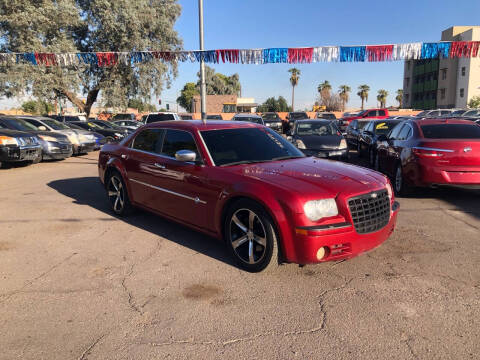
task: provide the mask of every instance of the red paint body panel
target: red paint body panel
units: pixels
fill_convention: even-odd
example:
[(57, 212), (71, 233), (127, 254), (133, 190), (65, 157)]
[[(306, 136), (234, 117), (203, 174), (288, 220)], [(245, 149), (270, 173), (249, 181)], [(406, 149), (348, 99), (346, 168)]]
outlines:
[[(360, 235), (355, 231), (347, 203), (349, 198), (387, 188), (388, 180), (384, 175), (365, 168), (329, 160), (304, 158), (220, 167), (214, 166), (199, 131), (205, 130), (253, 127), (260, 127), (259, 124), (221, 121), (204, 124), (198, 121), (177, 121), (150, 124), (139, 129), (136, 133), (146, 128), (179, 129), (191, 132), (205, 165), (186, 164), (163, 156), (130, 149), (129, 145), (135, 134), (120, 144), (104, 145), (99, 157), (99, 176), (103, 183), (107, 167), (116, 168), (121, 172), (133, 204), (151, 211), (221, 239), (222, 235), (222, 216), (229, 201), (239, 197), (247, 197), (260, 203), (270, 215), (275, 224), (284, 260), (303, 264), (317, 262), (316, 253), (320, 247), (339, 244), (349, 244), (341, 255), (331, 254), (321, 261), (349, 258), (375, 247), (387, 239), (395, 226), (397, 210), (391, 212), (389, 223), (380, 230), (370, 234)], [(339, 216), (311, 222), (304, 214), (303, 206), (306, 201), (325, 198), (336, 198)], [(301, 227), (315, 227), (346, 222), (348, 227), (317, 231), (308, 231), (308, 235), (299, 235), (295, 229)], [(162, 163), (166, 168), (155, 167), (154, 163)], [(391, 207), (395, 204), (392, 197)]]
[[(389, 117), (389, 113), (388, 109), (384, 108), (379, 108), (377, 109), (369, 109), (366, 113), (361, 116), (357, 116), (343, 117), (342, 120), (347, 121), (349, 124), (352, 120), (365, 118), (376, 119), (384, 119), (388, 117)], [(381, 116), (375, 114), (375, 115), (370, 114), (370, 112), (376, 111), (380, 110), (381, 110), (385, 112), (385, 115), (381, 115)]]

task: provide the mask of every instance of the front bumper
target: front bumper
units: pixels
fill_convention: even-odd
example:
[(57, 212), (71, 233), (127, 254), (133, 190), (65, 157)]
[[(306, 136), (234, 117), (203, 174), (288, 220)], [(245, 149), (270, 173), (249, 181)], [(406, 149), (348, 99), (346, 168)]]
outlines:
[(42, 152), (42, 147), (38, 145), (36, 146), (28, 146), (24, 147), (16, 146), (0, 146), (0, 162), (13, 162), (28, 161), (32, 161), (40, 157)]
[[(329, 261), (334, 261), (351, 258), (375, 248), (384, 242), (392, 233), (395, 228), (399, 205), (396, 201), (392, 206), (392, 210), (388, 224), (378, 231), (366, 234), (358, 234), (351, 223), (346, 223), (315, 228), (300, 228), (300, 234), (298, 228), (294, 234), (295, 252), (295, 258), (288, 259), (288, 261), (301, 264), (317, 263)], [(322, 247), (324, 250), (324, 257), (319, 260), (316, 255)]]
[(305, 149), (301, 150), (305, 155), (309, 156), (313, 156), (321, 158), (340, 159), (346, 159), (348, 156), (348, 149), (346, 148), (344, 149), (331, 149), (319, 150)]
[(74, 146), (74, 151), (73, 149), (74, 154), (78, 154), (87, 153), (95, 150), (96, 143), (92, 142), (89, 143), (83, 143)]
[(42, 141), (42, 151), (43, 153), (42, 158), (45, 160), (55, 160), (64, 159), (73, 155), (73, 147), (71, 143), (57, 142)]

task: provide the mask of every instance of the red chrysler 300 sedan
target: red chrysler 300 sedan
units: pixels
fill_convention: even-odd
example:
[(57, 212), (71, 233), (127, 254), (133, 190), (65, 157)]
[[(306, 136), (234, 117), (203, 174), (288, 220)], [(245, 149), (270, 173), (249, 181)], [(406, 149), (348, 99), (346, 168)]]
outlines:
[(246, 270), (254, 272), (281, 262), (290, 262), (302, 264), (349, 258), (378, 246), (393, 232), (399, 205), (394, 199), (390, 183), (384, 175), (364, 168), (333, 161), (306, 157), (290, 143), (271, 129), (257, 124), (242, 122), (211, 121), (206, 124), (198, 121), (175, 121), (149, 124), (139, 129), (119, 144), (106, 144), (99, 155), (99, 177), (104, 184), (114, 212), (118, 215), (124, 215), (134, 207), (143, 208), (225, 241), (236, 262)]
[(379, 138), (375, 163), (376, 170), (382, 171), (394, 179), (394, 190), (397, 195), (407, 195), (416, 186), (448, 185), (465, 186), (480, 186), (480, 125), (468, 120), (448, 119), (435, 119), (421, 120), (417, 119), (405, 121), (399, 124), (386, 136)]

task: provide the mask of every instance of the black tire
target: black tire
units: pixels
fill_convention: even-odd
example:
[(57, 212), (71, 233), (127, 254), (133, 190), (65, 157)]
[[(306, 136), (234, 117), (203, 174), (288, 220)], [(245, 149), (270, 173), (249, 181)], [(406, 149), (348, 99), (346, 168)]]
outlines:
[[(249, 272), (259, 272), (265, 270), (272, 270), (279, 266), (279, 252), (276, 233), (273, 222), (267, 212), (257, 203), (248, 199), (241, 199), (230, 206), (226, 213), (224, 227), (224, 238), (228, 249), (238, 266), (243, 269)], [(253, 221), (251, 219), (253, 213)]]
[(395, 195), (399, 197), (405, 197), (409, 196), (412, 192), (413, 188), (406, 183), (403, 174), (403, 170), (401, 164), (397, 164), (396, 168), (395, 169), (393, 181), (392, 180)]
[(372, 147), (369, 151), (369, 163), (370, 167), (372, 167), (373, 168), (375, 164), (375, 160), (376, 154), (373, 148)]
[(133, 212), (133, 207), (130, 202), (126, 186), (122, 177), (120, 173), (116, 170), (111, 170), (108, 175), (105, 182), (106, 193), (113, 212), (119, 216), (127, 216)]
[(33, 164), (37, 164), (41, 162), (42, 161), (42, 157), (40, 154), (39, 156), (30, 162)]

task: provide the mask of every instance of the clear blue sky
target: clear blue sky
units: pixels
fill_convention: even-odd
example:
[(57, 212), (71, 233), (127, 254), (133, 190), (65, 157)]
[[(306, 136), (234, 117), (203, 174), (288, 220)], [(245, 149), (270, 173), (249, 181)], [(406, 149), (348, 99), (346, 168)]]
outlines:
[[(441, 31), (453, 25), (479, 25), (480, 1), (470, 0), (444, 1), (382, 1), (256, 0), (204, 0), (205, 49), (233, 48), (297, 47), (331, 45), (354, 45), (433, 41), (440, 41)], [(346, 84), (353, 88), (349, 107), (360, 106), (360, 100), (356, 94), (356, 88), (361, 84), (368, 84), (372, 89), (367, 106), (376, 106), (376, 94), (378, 89), (386, 89), (390, 94), (386, 105), (396, 105), (394, 92), (402, 87), (403, 62), (387, 62), (383, 63), (319, 63), (294, 65), (302, 71), (300, 81), (296, 91), (296, 108), (310, 107), (315, 100), (317, 85), (327, 79), (336, 90), (340, 84)], [(271, 96), (284, 96), (290, 104), (291, 98), (291, 89), (288, 70), (293, 65), (285, 64), (246, 65), (238, 64), (219, 64), (213, 66), (216, 71), (229, 75), (235, 73), (240, 75), (243, 97), (254, 97), (259, 104)], [(198, 49), (198, 0), (179, 0), (184, 10), (175, 27), (183, 39), (185, 49)], [(175, 101), (178, 92), (186, 82), (197, 82), (198, 63), (182, 63), (179, 67), (179, 75), (170, 89), (165, 91), (161, 98)]]
[[(301, 0), (294, 1), (280, 0), (204, 0), (205, 22), (205, 49), (233, 48), (297, 47), (331, 45), (354, 45), (432, 41), (440, 41), (441, 31), (453, 25), (479, 25), (480, 0), (434, 1), (337, 1)], [(361, 104), (355, 89), (361, 84), (368, 84), (372, 89), (367, 106), (376, 106), (376, 94), (379, 89), (386, 89), (390, 94), (386, 105), (396, 105), (394, 92), (402, 86), (403, 62), (388, 62), (384, 63), (319, 63), (294, 65), (302, 71), (300, 81), (296, 91), (296, 108), (302, 109), (311, 106), (315, 100), (317, 84), (328, 79), (336, 91), (340, 84), (348, 84), (353, 89), (348, 107), (357, 107)], [(259, 104), (271, 96), (284, 96), (290, 104), (291, 98), (291, 89), (288, 70), (292, 65), (284, 64), (249, 65), (234, 64), (219, 64), (213, 66), (216, 71), (229, 75), (235, 73), (240, 75), (243, 97), (254, 97)], [(182, 6), (182, 14), (175, 27), (183, 39), (185, 49), (198, 49), (198, 0), (178, 0)], [(170, 88), (165, 90), (161, 97), (163, 101), (167, 100), (174, 101), (185, 82), (197, 82), (198, 63), (179, 63), (179, 75)], [(158, 99), (152, 99), (152, 103), (158, 104)], [(6, 105), (6, 101), (0, 100), (0, 105)]]

